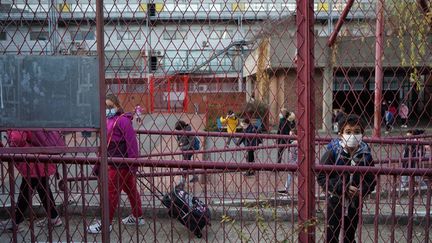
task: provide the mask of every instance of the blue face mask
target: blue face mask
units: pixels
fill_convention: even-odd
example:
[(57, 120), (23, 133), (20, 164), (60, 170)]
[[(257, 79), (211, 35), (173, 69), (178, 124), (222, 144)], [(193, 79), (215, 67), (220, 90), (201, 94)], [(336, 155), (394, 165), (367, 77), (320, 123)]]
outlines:
[(106, 117), (109, 118), (114, 117), (117, 111), (115, 108), (110, 108), (112, 109), (106, 109)]

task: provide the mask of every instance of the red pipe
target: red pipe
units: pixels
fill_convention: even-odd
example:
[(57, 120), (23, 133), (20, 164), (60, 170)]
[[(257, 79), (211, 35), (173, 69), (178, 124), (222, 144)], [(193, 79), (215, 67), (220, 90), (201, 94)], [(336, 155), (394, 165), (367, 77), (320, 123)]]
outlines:
[(184, 89), (184, 95), (183, 108), (183, 112), (187, 112), (188, 108), (188, 96), (189, 80), (189, 76), (187, 75), (183, 75)]
[[(186, 175), (191, 174), (191, 171), (179, 170), (181, 171), (169, 172), (160, 172), (146, 173), (142, 173), (138, 172), (136, 177), (143, 177), (147, 178), (152, 177), (160, 177), (171, 176)], [(62, 179), (68, 182), (74, 182), (83, 181), (81, 180), (87, 181), (98, 180), (98, 176), (81, 176), (77, 177), (69, 177)], [(227, 173), (238, 172), (235, 170), (226, 170), (228, 171), (222, 170), (194, 170), (193, 173), (198, 175), (201, 174), (214, 174)], [(292, 168), (288, 171), (292, 171), (292, 172), (296, 171), (296, 168)]]
[[(243, 170), (251, 169), (264, 171), (287, 170), (295, 170), (298, 168), (297, 164), (258, 163), (233, 163), (209, 161), (172, 160), (153, 160), (137, 158), (108, 158), (109, 163), (121, 163), (133, 165), (149, 167), (176, 168), (203, 169)], [(398, 168), (384, 167), (362, 166), (358, 167), (334, 165), (325, 165), (313, 164), (312, 168), (314, 172), (348, 172), (352, 173), (357, 172), (361, 174), (370, 173), (378, 175), (401, 175), (424, 176), (432, 176), (432, 169), (418, 168)], [(100, 157), (64, 157), (56, 155), (44, 155), (16, 154), (12, 155), (8, 154), (1, 154), (0, 159), (5, 162), (29, 161), (36, 160), (41, 163), (74, 164), (83, 164), (92, 165), (100, 162)]]
[(101, 193), (101, 198), (102, 230), (102, 242), (110, 242), (109, 229), (110, 222), (109, 221), (109, 210), (108, 187), (108, 174), (107, 151), (107, 145), (106, 124), (106, 118), (105, 114), (106, 104), (106, 94), (105, 71), (105, 58), (104, 47), (105, 43), (104, 38), (104, 9), (103, 0), (96, 0), (96, 31), (97, 41), (96, 41), (99, 65), (98, 67), (99, 75), (99, 94), (100, 130), (100, 153), (99, 151), (101, 167), (101, 181), (104, 182), (99, 189)]
[(170, 109), (171, 105), (170, 103), (171, 99), (170, 101), (171, 86), (171, 82), (172, 76), (168, 76), (167, 79), (167, 107), (168, 113), (170, 113)]
[(382, 99), (383, 77), (383, 66), (382, 66), (384, 51), (383, 28), (384, 30), (384, 0), (378, 0), (377, 2), (376, 13), (377, 17), (376, 22), (376, 40), (375, 47), (376, 51), (375, 56), (375, 89), (374, 94), (375, 92), (374, 101), (374, 124), (373, 137), (377, 138), (381, 137), (381, 105)]
[[(354, 2), (354, 0), (348, 0), (348, 1), (336, 24), (335, 28), (330, 36), (330, 37), (327, 44), (329, 47), (333, 46), (333, 45), (340, 30), (346, 18), (346, 17), (350, 10)], [(330, 24), (332, 24), (331, 22)]]
[[(252, 169), (266, 171), (285, 170), (289, 170), (297, 168), (297, 164), (258, 163), (228, 163), (224, 161), (220, 162), (210, 161), (171, 160), (155, 160), (136, 158), (108, 158), (109, 163), (121, 163), (133, 165), (149, 167), (176, 168), (203, 169), (243, 170)], [(399, 168), (383, 167), (363, 166), (357, 167), (353, 166), (331, 165), (325, 165), (313, 164), (312, 166), (314, 172), (333, 172), (356, 172), (364, 174), (369, 172), (373, 174), (384, 175), (401, 175), (424, 176), (432, 176), (432, 169), (418, 168)], [(72, 164), (81, 164), (92, 165), (100, 162), (100, 157), (66, 157), (55, 155), (9, 154), (1, 154), (0, 159), (5, 162), (27, 161), (36, 160), (41, 163)]]
[(0, 153), (18, 154), (23, 153), (44, 154), (52, 154), (71, 153), (95, 153), (99, 151), (99, 147), (0, 147)]
[[(278, 139), (282, 138), (296, 140), (298, 140), (298, 136), (286, 135), (257, 133), (255, 134), (239, 132), (234, 134), (230, 134), (225, 132), (194, 132), (172, 131), (148, 130), (136, 130), (137, 134), (143, 134), (148, 135), (152, 134), (157, 135), (189, 135), (193, 136), (214, 137), (234, 137), (257, 138)], [(399, 144), (421, 144), (426, 145), (431, 144), (432, 141), (407, 141), (416, 139), (421, 137), (412, 136), (406, 137), (406, 139), (394, 139), (393, 137), (379, 138), (369, 137), (371, 138), (366, 137), (363, 139), (365, 142), (372, 143)], [(328, 142), (335, 138), (321, 137), (315, 137), (314, 141), (321, 142)]]
[[(299, 147), (298, 152), (299, 169), (298, 174), (298, 213), (299, 225), (304, 225), (309, 221), (315, 219), (315, 177), (313, 169), (313, 165), (315, 161), (315, 128), (312, 121), (315, 121), (314, 85), (314, 1), (307, 1), (297, 0), (297, 12), (296, 16), (297, 30), (297, 38), (296, 45), (299, 53), (296, 64), (297, 68), (297, 87), (296, 91), (297, 97), (297, 109), (296, 114), (298, 117), (298, 143)], [(298, 242), (310, 243), (315, 242), (315, 226), (313, 225), (304, 228), (298, 232)]]
[(150, 110), (152, 114), (154, 111), (154, 85), (155, 79), (153, 75), (151, 75), (150, 78), (150, 85), (149, 83), (150, 87), (149, 89), (150, 95)]

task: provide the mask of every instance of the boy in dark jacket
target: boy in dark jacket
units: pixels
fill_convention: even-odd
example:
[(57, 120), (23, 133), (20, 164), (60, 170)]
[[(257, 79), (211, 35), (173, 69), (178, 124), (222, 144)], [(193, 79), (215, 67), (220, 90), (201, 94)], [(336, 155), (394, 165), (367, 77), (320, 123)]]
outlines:
[[(249, 137), (242, 137), (241, 139), (237, 141), (237, 145), (239, 145), (243, 143), (246, 147), (250, 147), (259, 145), (259, 139), (254, 137), (255, 138)], [(244, 133), (255, 133), (255, 134), (259, 132), (257, 128), (253, 125), (252, 125), (250, 121), (247, 117), (241, 123)], [(254, 154), (255, 150), (251, 149), (247, 151), (247, 162), (252, 163), (254, 162)], [(248, 170), (245, 174), (245, 176), (253, 176), (254, 172), (250, 170)]]
[[(317, 177), (318, 184), (322, 187), (324, 191), (328, 191), (327, 200), (327, 227), (326, 242), (339, 243), (339, 235), (342, 224), (344, 225), (343, 234), (344, 242), (355, 243), (355, 234), (361, 211), (360, 204), (360, 200), (374, 190), (376, 182), (373, 174), (367, 173), (364, 176), (360, 173), (338, 172), (331, 172), (327, 182), (326, 177), (326, 172), (320, 172)], [(332, 165), (357, 166), (373, 166), (372, 156), (369, 146), (362, 139), (364, 132), (364, 126), (361, 122), (360, 117), (356, 115), (349, 115), (340, 119), (339, 126), (339, 137), (331, 141), (321, 159), (319, 164)], [(344, 215), (343, 222), (341, 216)]]

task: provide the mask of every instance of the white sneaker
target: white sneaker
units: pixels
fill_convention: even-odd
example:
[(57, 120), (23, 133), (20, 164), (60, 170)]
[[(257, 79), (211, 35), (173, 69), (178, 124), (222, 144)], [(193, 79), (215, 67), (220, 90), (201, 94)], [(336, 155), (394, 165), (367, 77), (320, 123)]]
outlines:
[[(58, 215), (57, 217), (53, 219), (49, 219), (52, 227), (58, 227), (62, 225), (62, 221), (60, 217)], [(37, 222), (36, 223), (35, 225), (38, 227), (47, 227), (49, 226), (48, 219), (49, 218), (45, 218)]]
[(12, 220), (10, 219), (6, 219), (8, 220), (4, 220), (0, 221), (0, 226), (3, 231), (12, 232), (15, 224), (17, 228), (16, 227), (17, 232), (21, 232), (24, 231), (24, 225), (23, 227), (22, 223), (16, 225)]
[[(98, 234), (102, 232), (102, 225), (100, 221), (98, 221), (88, 227), (87, 232), (88, 230), (88, 233), (94, 234)], [(111, 233), (112, 229), (112, 225), (109, 226), (109, 230)]]
[(123, 219), (122, 218), (122, 223), (126, 225), (143, 225), (145, 222), (144, 218), (142, 216), (137, 218), (138, 217), (132, 216), (134, 215), (130, 215), (128, 216)]

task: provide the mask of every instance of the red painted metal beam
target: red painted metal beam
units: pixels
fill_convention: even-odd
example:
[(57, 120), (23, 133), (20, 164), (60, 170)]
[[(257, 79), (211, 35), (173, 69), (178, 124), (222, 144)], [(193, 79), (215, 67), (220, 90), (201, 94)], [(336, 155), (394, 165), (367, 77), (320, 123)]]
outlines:
[(150, 94), (149, 96), (150, 102), (150, 112), (153, 113), (154, 111), (154, 96), (155, 96), (154, 92), (154, 88), (155, 84), (154, 85), (155, 79), (153, 75), (151, 75), (150, 78), (149, 90)]
[(189, 97), (188, 99), (189, 93), (188, 95), (189, 85), (189, 75), (183, 75), (183, 79), (184, 89), (184, 95), (183, 108), (183, 112), (187, 112), (188, 111)]
[[(297, 47), (298, 51), (297, 60), (297, 112), (298, 122), (297, 126), (298, 132), (298, 142), (299, 146), (298, 153), (298, 164), (299, 168), (298, 175), (298, 197), (299, 225), (306, 226), (307, 222), (315, 220), (315, 178), (312, 166), (315, 162), (314, 145), (315, 130), (314, 125), (315, 118), (314, 89), (314, 82), (313, 78), (314, 70), (314, 1), (310, 0), (297, 0), (297, 13), (296, 17), (297, 29)], [(310, 243), (315, 242), (315, 226), (310, 224), (299, 231), (298, 241), (304, 243)]]
[[(354, 0), (349, 0), (346, 5), (337, 22), (335, 28), (330, 36), (327, 44), (329, 47), (333, 46), (333, 45), (340, 30), (346, 18), (346, 17), (350, 10), (354, 2)], [(330, 24), (332, 24), (331, 22)]]
[[(258, 163), (228, 163), (225, 161), (201, 161), (179, 160), (153, 160), (138, 158), (109, 158), (107, 161), (117, 163), (123, 163), (131, 165), (150, 167), (173, 168), (205, 169), (238, 170), (246, 170), (251, 169), (259, 171), (274, 171), (281, 170), (296, 171), (298, 166), (296, 164)], [(311, 169), (316, 172), (354, 172), (362, 174), (369, 173), (377, 175), (395, 175), (432, 176), (432, 169), (426, 168), (403, 168), (381, 167), (376, 166), (374, 167), (364, 166), (360, 167), (333, 165), (326, 165), (312, 164)], [(41, 163), (74, 164), (81, 164), (92, 165), (100, 162), (100, 158), (96, 157), (68, 157), (43, 155), (21, 154), (0, 154), (0, 160), (7, 162), (37, 161)]]
[(107, 146), (104, 146), (107, 144), (106, 125), (106, 120), (105, 111), (106, 107), (105, 103), (106, 95), (105, 70), (104, 35), (104, 13), (103, 0), (96, 0), (96, 23), (97, 49), (99, 65), (98, 67), (99, 75), (99, 98), (100, 106), (99, 104), (100, 114), (100, 149), (101, 177), (101, 186), (99, 189), (101, 193), (101, 202), (102, 210), (101, 208), (102, 220), (102, 242), (110, 242), (109, 229), (110, 222), (109, 221), (109, 209), (108, 186), (108, 179)]
[(374, 124), (373, 137), (378, 138), (381, 136), (381, 105), (382, 99), (383, 77), (383, 64), (382, 66), (384, 51), (384, 42), (383, 38), (384, 24), (384, 0), (378, 0), (377, 2), (376, 13), (377, 17), (376, 22), (376, 41), (375, 46), (376, 50), (375, 57), (375, 86), (374, 95), (375, 93), (374, 100)]

